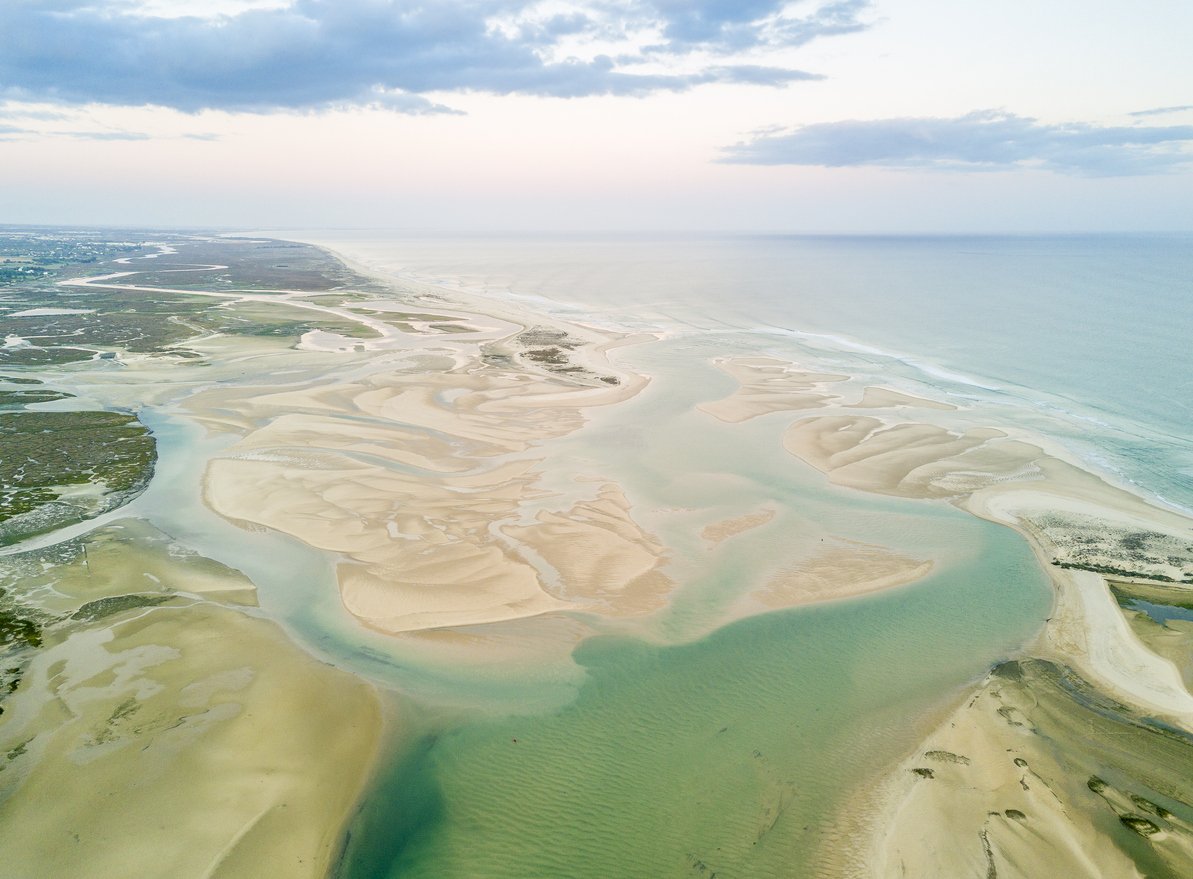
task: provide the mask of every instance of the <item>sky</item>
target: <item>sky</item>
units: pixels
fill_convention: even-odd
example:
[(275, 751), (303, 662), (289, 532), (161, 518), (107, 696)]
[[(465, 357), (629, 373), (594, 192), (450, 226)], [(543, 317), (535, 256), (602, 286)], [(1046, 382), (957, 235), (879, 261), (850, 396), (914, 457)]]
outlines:
[(941, 0), (437, 0), (4, 0), (0, 5), (0, 223), (265, 228), (370, 228), (464, 231), (1064, 232), (1193, 230), (1193, 4), (1185, 0), (1003, 0), (997, 4)]

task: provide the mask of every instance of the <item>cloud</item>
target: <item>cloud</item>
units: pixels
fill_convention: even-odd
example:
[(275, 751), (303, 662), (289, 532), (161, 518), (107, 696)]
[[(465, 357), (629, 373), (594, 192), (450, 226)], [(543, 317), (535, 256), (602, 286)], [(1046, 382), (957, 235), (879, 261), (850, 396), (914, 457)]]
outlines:
[(246, 112), (317, 109), (347, 105), (381, 105), (403, 113), (445, 113), (451, 109), (422, 97), (423, 93), (475, 92), (566, 97), (680, 91), (715, 82), (779, 85), (816, 77), (790, 67), (758, 64), (758, 51), (798, 47), (816, 38), (860, 31), (869, 0), (808, 0), (806, 14), (795, 15), (786, 0), (578, 0), (565, 12), (536, 0), (297, 0), (284, 5), (224, 4), (222, 14), (182, 14), (180, 7), (127, 0), (99, 4), (89, 0), (5, 0), (0, 5), (0, 98), (59, 104), (160, 105), (188, 112), (212, 109)]
[(787, 9), (790, 4), (768, 0), (659, 0), (654, 5), (662, 20), (662, 32), (667, 41), (654, 49), (676, 53), (686, 52), (698, 48), (714, 48), (738, 50), (761, 47), (791, 47), (803, 45), (820, 37), (859, 32), (867, 27), (861, 16), (870, 6), (869, 0), (838, 0), (813, 9), (805, 16), (792, 16)]
[(1043, 124), (1033, 119), (997, 111), (981, 111), (954, 118), (898, 118), (813, 124), (786, 131), (763, 133), (724, 149), (720, 162), (739, 164), (824, 166), (829, 167), (871, 166), (902, 169), (961, 170), (1002, 170), (1036, 168), (1078, 176), (1126, 176), (1163, 173), (1193, 164), (1193, 154), (1186, 148), (1193, 143), (1193, 126), (1101, 126), (1087, 123)]
[(53, 132), (58, 136), (63, 136), (78, 140), (109, 141), (142, 141), (150, 139), (150, 135), (140, 132), (116, 131), (64, 131), (62, 132)]
[(1129, 115), (1136, 117), (1143, 117), (1183, 112), (1193, 110), (1193, 104), (1188, 105), (1179, 105), (1153, 108), (1131, 112)]

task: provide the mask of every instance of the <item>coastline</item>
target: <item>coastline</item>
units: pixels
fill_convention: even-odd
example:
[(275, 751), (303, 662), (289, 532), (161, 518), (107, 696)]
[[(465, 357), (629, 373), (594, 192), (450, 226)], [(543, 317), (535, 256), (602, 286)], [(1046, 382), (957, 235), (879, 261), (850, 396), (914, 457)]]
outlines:
[[(1045, 440), (1012, 437), (1002, 430), (976, 426), (959, 432), (940, 425), (902, 421), (895, 411), (914, 410), (958, 411), (954, 405), (882, 387), (867, 387), (853, 404), (828, 388), (850, 376), (806, 370), (776, 358), (735, 356), (718, 359), (715, 364), (738, 382), (730, 397), (699, 405), (699, 410), (728, 424), (805, 409), (869, 410), (867, 415), (828, 415), (797, 418), (783, 434), (787, 450), (843, 487), (924, 500), (946, 500), (974, 515), (1012, 528), (1025, 538), (1053, 584), (1053, 614), (1036, 639), (1022, 646), (1021, 653), (1073, 667), (1102, 690), (1146, 713), (1158, 713), (1186, 729), (1193, 729), (1193, 702), (1172, 662), (1158, 657), (1134, 638), (1096, 571), (1071, 572), (1055, 566), (1059, 543), (1047, 539), (1030, 517), (1042, 511), (1073, 510), (1120, 528), (1163, 525), (1172, 531), (1189, 521), (1078, 465)], [(826, 562), (837, 569), (834, 588), (820, 592), (810, 584), (807, 562), (794, 588), (777, 581), (754, 595), (755, 604), (741, 604), (735, 616), (777, 607), (853, 597), (915, 581), (931, 570), (931, 562), (899, 559), (892, 570), (845, 576), (852, 585), (841, 583), (843, 558)], [(875, 863), (886, 863), (910, 835), (920, 833), (927, 819), (916, 811), (914, 780), (922, 777), (911, 773), (911, 783), (888, 782), (885, 812), (915, 819), (893, 831), (885, 831)], [(1102, 849), (1118, 852), (1104, 836), (1062, 817), (1044, 820), (1034, 829), (1074, 853)], [(748, 514), (706, 527), (705, 540), (711, 545), (767, 523), (768, 516)], [(1031, 863), (1032, 849), (1009, 855), (1016, 844), (1009, 837), (991, 845), (987, 830), (980, 850), (983, 856), (1004, 858), (1004, 870)], [(987, 758), (995, 752), (976, 728), (965, 740)], [(960, 833), (981, 811), (937, 823)], [(962, 860), (936, 866), (942, 876), (962, 867)], [(954, 794), (945, 803), (963, 803), (964, 794)], [(371, 270), (335, 253), (362, 272)], [(472, 303), (471, 308), (492, 307), (492, 303)], [(923, 758), (926, 747), (908, 760)]]
[[(524, 620), (550, 625), (577, 613), (610, 622), (650, 620), (682, 593), (670, 565), (677, 549), (633, 503), (634, 486), (597, 471), (576, 471), (568, 484), (558, 441), (577, 433), (597, 408), (630, 402), (655, 378), (617, 367), (607, 352), (654, 336), (611, 333), (518, 306), (391, 279), (360, 267), (372, 276), (370, 291), (218, 293), (218, 299), (281, 313), (296, 305), (340, 322), (339, 331), (311, 330), (289, 349), (190, 342), (198, 350), (271, 353), (303, 367), (274, 388), (266, 375), (208, 387), (186, 400), (188, 417), (236, 440), (212, 459), (203, 482), (204, 503), (240, 528), (277, 530), (338, 557), (337, 578), (343, 606), (364, 626), (433, 651), (449, 641), (458, 652), (499, 654), (506, 647), (475, 632)], [(1022, 533), (1054, 584), (1052, 620), (1021, 653), (1073, 668), (1107, 694), (1187, 728), (1193, 714), (1176, 666), (1145, 651), (1106, 592), (1098, 573), (1050, 565), (1070, 551), (1072, 534), (1097, 519), (1110, 537), (1148, 526), (1179, 530), (1184, 520), (1071, 465), (1044, 442), (950, 419), (976, 416), (938, 401), (871, 384), (861, 390), (851, 375), (807, 369), (776, 357), (723, 355), (709, 361), (738, 383), (729, 396), (694, 407), (729, 430), (766, 431), (788, 418), (782, 444), (839, 488), (952, 505)], [(1006, 753), (1006, 731), (990, 727), (1001, 715), (994, 710), (947, 721), (970, 731), (958, 741), (941, 731), (893, 772), (877, 805), (890, 810), (874, 862), (915, 859), (908, 840), (931, 849), (925, 826), (978, 841), (978, 857), (1001, 857), (1000, 870), (1031, 861), (1017, 835), (969, 832), (990, 809), (971, 783), (930, 787), (914, 769), (938, 769), (929, 753), (975, 752), (947, 767), (971, 766)], [(933, 556), (832, 536), (826, 548), (805, 545), (727, 607), (721, 623), (791, 606), (840, 601), (916, 582), (933, 570)], [(701, 518), (691, 534), (709, 555), (764, 544), (780, 523), (768, 502), (711, 521)], [(1101, 844), (1075, 825), (1051, 819), (1029, 826), (1077, 852)], [(979, 705), (996, 704), (986, 681), (969, 690)], [(1052, 783), (1065, 772), (1027, 748)], [(404, 291), (383, 301), (372, 290), (396, 284)], [(1022, 687), (1048, 687), (1052, 678), (1040, 672)], [(354, 321), (374, 335), (362, 340), (344, 328)], [(999, 786), (1018, 782), (1002, 764)], [(596, 632), (573, 626), (573, 642)], [(207, 296), (211, 291), (177, 288), (174, 293)], [(1003, 808), (1030, 815), (1041, 806)], [(961, 859), (973, 856), (973, 845), (957, 848)], [(117, 288), (151, 292), (151, 287), (128, 284)]]

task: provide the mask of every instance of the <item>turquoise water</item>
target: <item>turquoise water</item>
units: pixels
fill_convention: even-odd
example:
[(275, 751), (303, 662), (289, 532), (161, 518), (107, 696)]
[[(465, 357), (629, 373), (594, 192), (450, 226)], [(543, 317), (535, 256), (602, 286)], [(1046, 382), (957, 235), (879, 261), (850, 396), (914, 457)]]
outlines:
[(665, 646), (611, 636), (582, 643), (574, 657), (588, 674), (575, 702), (556, 712), (491, 719), (429, 732), (414, 742), (375, 788), (355, 826), (341, 877), (582, 877), (686, 875), (702, 863), (723, 877), (838, 875), (857, 846), (839, 812), (860, 780), (899, 759), (922, 732), (920, 717), (965, 680), (980, 674), (1032, 633), (1049, 606), (1043, 575), (1015, 534), (984, 523), (972, 522), (977, 559), (914, 586), (872, 598), (748, 618), (691, 643)]

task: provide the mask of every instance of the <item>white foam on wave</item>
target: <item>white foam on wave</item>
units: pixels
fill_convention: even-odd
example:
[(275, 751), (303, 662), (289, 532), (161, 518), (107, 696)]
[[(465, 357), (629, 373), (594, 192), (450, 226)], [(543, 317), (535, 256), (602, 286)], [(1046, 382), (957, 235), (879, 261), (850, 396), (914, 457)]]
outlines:
[(1004, 388), (981, 381), (974, 377), (961, 374), (911, 356), (894, 351), (878, 348), (844, 336), (771, 326), (761, 326), (748, 331), (759, 334), (780, 335), (797, 339), (828, 342), (832, 350), (853, 352), (895, 360), (934, 378), (956, 384), (993, 392), (1002, 392)]

